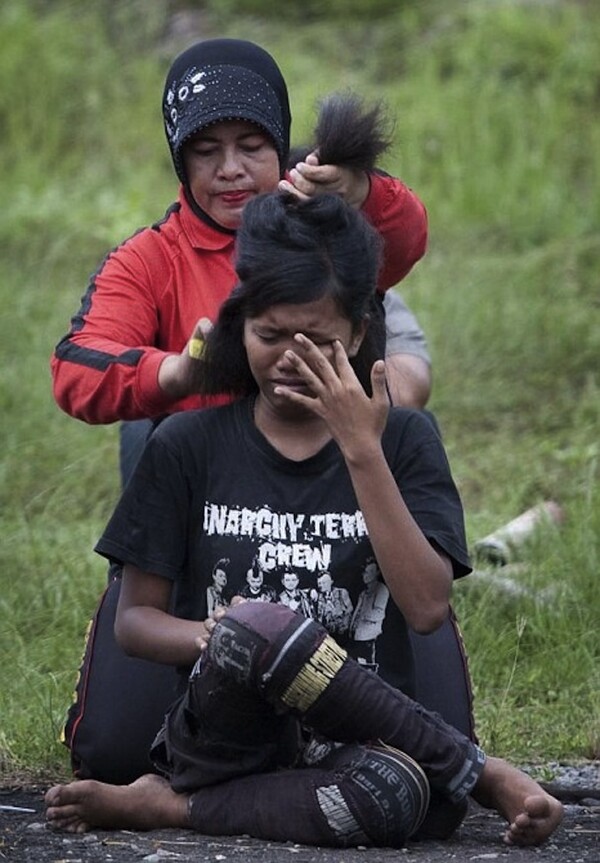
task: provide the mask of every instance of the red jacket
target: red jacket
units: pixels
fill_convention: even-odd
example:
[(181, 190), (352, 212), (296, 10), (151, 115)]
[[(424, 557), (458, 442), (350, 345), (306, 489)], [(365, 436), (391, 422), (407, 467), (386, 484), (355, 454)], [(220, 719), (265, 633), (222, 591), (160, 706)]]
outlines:
[[(66, 413), (89, 423), (108, 423), (121, 419), (136, 419), (219, 403), (216, 399), (193, 395), (175, 403), (163, 394), (158, 385), (158, 369), (166, 353), (180, 353), (201, 316), (215, 321), (221, 305), (237, 282), (233, 264), (234, 236), (219, 232), (201, 221), (191, 210), (181, 189), (178, 202), (171, 207), (160, 223), (140, 231), (109, 254), (91, 280), (70, 330), (57, 345), (51, 364), (55, 400)], [(370, 192), (362, 210), (385, 239), (384, 264), (380, 278), (380, 290), (385, 290), (400, 281), (425, 252), (427, 232), (426, 212), (421, 202), (402, 182), (386, 175), (372, 174)]]

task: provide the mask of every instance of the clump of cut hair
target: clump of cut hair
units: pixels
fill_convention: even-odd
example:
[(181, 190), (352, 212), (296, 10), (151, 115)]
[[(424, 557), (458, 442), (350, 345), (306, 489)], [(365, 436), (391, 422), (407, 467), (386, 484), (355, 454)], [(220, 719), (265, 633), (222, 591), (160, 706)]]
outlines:
[(393, 129), (384, 104), (380, 101), (370, 106), (366, 105), (361, 97), (351, 92), (330, 94), (321, 100), (312, 145), (294, 147), (290, 152), (287, 166), (292, 167), (313, 151), (318, 151), (320, 164), (333, 164), (363, 170), (374, 170), (379, 159), (391, 146)]

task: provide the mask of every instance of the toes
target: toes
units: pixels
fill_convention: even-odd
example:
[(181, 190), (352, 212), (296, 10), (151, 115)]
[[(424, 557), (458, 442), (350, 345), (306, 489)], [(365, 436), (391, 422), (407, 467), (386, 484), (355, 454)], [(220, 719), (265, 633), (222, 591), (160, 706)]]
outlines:
[(76, 813), (66, 813), (61, 809), (47, 812), (46, 816), (49, 829), (60, 832), (79, 833), (85, 832), (89, 829), (89, 825), (81, 819), (80, 815)]
[(64, 806), (51, 807), (47, 809), (46, 816), (47, 820), (59, 822), (67, 822), (72, 820), (78, 816), (78, 809), (73, 805), (62, 805)]
[(550, 812), (550, 802), (547, 797), (539, 795), (525, 797), (524, 810), (533, 818), (544, 818), (548, 816)]
[(503, 835), (502, 837), (502, 841), (507, 845), (511, 846), (515, 844), (509, 828)]
[(50, 806), (55, 806), (59, 803), (62, 786), (52, 786), (46, 793), (44, 798), (47, 805)]
[(524, 812), (517, 815), (511, 825), (511, 829), (516, 830), (520, 830), (524, 831), (532, 826), (532, 819), (528, 813)]

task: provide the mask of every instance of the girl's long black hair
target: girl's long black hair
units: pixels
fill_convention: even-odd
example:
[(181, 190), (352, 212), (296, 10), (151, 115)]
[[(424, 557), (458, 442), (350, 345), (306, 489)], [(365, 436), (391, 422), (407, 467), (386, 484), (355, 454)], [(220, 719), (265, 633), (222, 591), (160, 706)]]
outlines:
[(273, 305), (308, 303), (329, 295), (333, 298), (341, 314), (349, 320), (355, 331), (364, 320), (368, 323), (366, 334), (357, 355), (350, 361), (366, 391), (370, 393), (370, 372), (373, 362), (382, 356), (384, 343), (384, 327), (380, 301), (376, 293), (377, 277), (380, 264), (381, 240), (377, 232), (358, 211), (350, 207), (337, 195), (320, 195), (303, 202), (290, 195), (274, 193), (259, 196), (246, 205), (237, 238), (237, 271), (239, 283), (221, 308), (217, 322), (207, 338), (203, 355), (201, 392), (208, 394), (227, 393), (240, 397), (256, 392), (257, 387), (248, 364), (243, 339), (245, 320), (257, 317)]

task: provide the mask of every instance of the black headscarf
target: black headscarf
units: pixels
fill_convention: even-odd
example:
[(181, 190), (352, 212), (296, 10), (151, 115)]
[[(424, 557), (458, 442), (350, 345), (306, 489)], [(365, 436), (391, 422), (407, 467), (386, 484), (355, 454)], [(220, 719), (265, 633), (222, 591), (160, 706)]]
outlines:
[(176, 173), (183, 184), (187, 186), (181, 151), (185, 141), (204, 127), (223, 120), (244, 120), (257, 124), (270, 136), (277, 152), (282, 176), (286, 166), (289, 149), (291, 119), (287, 87), (279, 68), (269, 53), (257, 45), (248, 41), (233, 39), (213, 39), (194, 44), (177, 57), (168, 72), (163, 95), (163, 112), (165, 129)]

